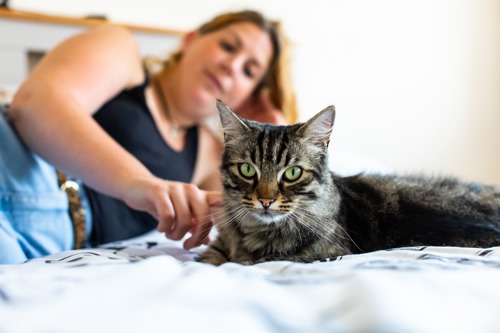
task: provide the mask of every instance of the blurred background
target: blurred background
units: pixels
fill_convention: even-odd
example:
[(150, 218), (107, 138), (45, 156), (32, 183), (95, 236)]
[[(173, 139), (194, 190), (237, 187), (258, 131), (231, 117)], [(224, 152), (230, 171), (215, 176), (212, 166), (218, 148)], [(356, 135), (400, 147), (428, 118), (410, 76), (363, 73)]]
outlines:
[[(130, 0), (19, 0), (8, 2), (12, 9), (49, 14), (82, 17), (90, 15), (106, 16), (110, 21), (185, 31), (192, 29), (220, 12), (244, 9), (258, 9), (268, 17), (282, 21), (286, 31), (293, 44), (293, 78), (297, 93), (301, 115), (300, 119), (305, 120), (328, 105), (334, 104), (338, 112), (331, 144), (331, 157), (333, 165), (347, 156), (362, 163), (369, 161), (400, 173), (419, 173), (456, 176), (471, 181), (477, 181), (500, 185), (500, 1), (496, 0), (300, 0), (185, 0), (181, 1), (159, 0), (143, 0), (139, 2)], [(16, 39), (16, 29), (0, 32), (0, 40), (7, 38)], [(13, 86), (17, 82), (5, 82)]]

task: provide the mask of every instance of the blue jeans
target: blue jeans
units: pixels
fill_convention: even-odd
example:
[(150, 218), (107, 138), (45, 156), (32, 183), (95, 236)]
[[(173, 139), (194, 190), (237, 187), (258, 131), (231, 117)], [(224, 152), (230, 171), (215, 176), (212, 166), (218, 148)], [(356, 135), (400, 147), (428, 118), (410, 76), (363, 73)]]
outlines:
[[(13, 263), (19, 263), (29, 259), (71, 249), (74, 243), (73, 228), (68, 212), (68, 199), (66, 193), (59, 189), (55, 168), (28, 149), (19, 137), (7, 118), (5, 107), (0, 107), (0, 264)], [(87, 223), (87, 230), (90, 230), (90, 223)]]

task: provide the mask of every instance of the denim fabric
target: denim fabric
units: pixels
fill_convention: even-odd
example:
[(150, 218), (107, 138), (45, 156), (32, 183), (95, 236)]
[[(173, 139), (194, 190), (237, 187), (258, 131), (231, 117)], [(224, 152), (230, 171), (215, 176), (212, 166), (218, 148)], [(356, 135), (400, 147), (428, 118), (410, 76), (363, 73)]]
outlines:
[(72, 249), (74, 240), (72, 224), (68, 212), (68, 199), (65, 192), (59, 189), (56, 173), (53, 167), (28, 149), (23, 143), (7, 119), (6, 110), (0, 106), (0, 264), (23, 262), (28, 259), (42, 256), (57, 252)]

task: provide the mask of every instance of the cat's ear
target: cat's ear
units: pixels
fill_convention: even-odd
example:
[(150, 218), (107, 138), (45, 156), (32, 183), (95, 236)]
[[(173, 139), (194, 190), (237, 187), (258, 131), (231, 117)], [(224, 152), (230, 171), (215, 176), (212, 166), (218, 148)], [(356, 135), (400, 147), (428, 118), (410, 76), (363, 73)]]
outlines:
[(216, 104), (219, 114), (224, 133), (224, 138), (226, 139), (232, 135), (240, 136), (243, 131), (250, 129), (245, 123), (243, 119), (236, 114), (224, 103), (217, 98)]
[(310, 141), (312, 140), (315, 144), (317, 144), (321, 147), (327, 148), (329, 144), (330, 138), (331, 133), (333, 128), (335, 116), (335, 107), (332, 105), (327, 107), (321, 111), (308, 121), (301, 126), (298, 131), (303, 137)]

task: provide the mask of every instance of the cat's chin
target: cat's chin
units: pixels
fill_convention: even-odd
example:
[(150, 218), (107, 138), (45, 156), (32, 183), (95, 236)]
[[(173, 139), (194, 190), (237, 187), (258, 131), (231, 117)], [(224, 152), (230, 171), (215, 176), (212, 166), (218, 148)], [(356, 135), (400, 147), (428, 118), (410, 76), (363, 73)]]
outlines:
[(273, 213), (266, 213), (268, 214), (260, 213), (253, 213), (252, 216), (259, 222), (263, 224), (267, 224), (267, 225), (279, 223), (285, 219), (285, 215), (281, 214)]

